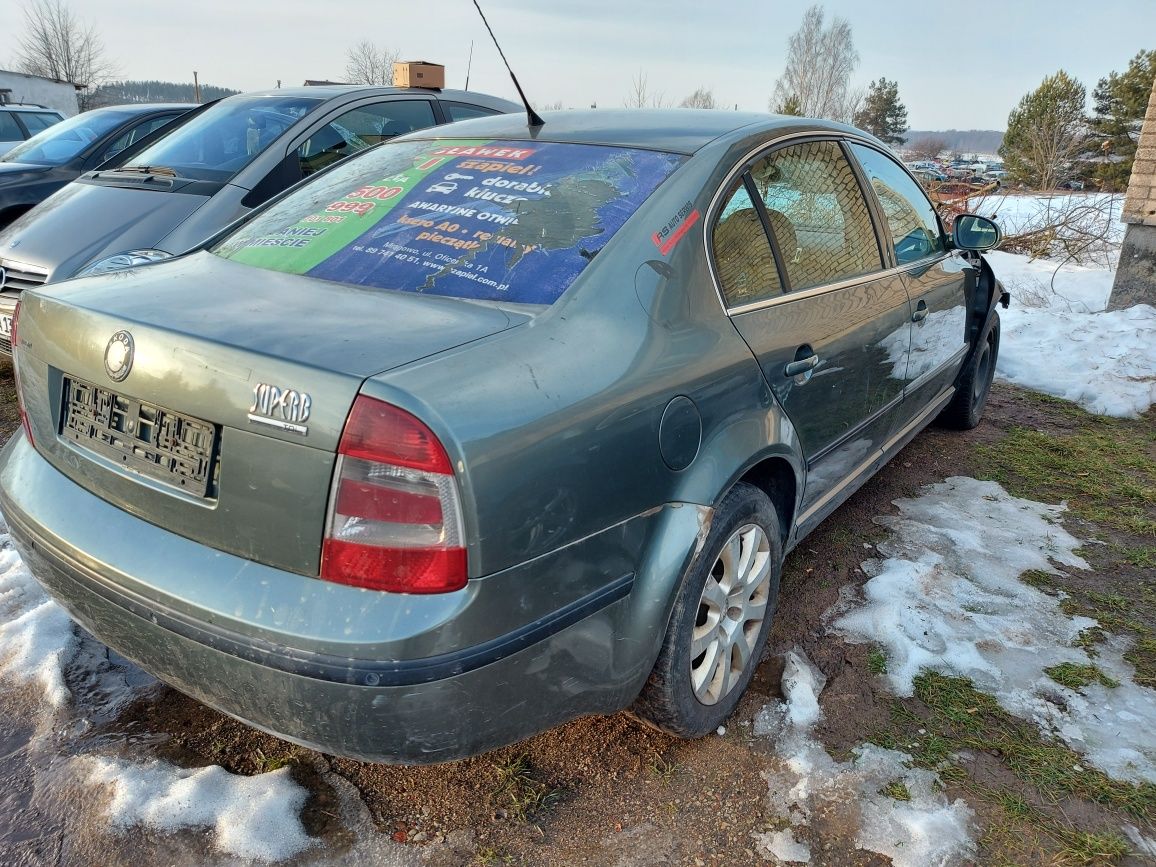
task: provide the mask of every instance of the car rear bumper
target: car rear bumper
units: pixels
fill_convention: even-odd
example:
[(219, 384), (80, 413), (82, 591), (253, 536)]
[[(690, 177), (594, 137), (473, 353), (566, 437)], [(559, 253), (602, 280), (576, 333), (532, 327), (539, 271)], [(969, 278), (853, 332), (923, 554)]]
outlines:
[[(151, 592), (126, 569), (140, 563), (126, 552), (170, 550), (172, 571), (208, 570), (223, 576), (244, 576), (248, 562), (197, 544), (136, 518), (88, 493), (51, 466), (18, 433), (0, 458), (0, 501), (14, 540), (31, 571), (71, 616), (103, 642), (186, 694), (260, 729), (325, 752), (380, 762), (419, 763), (453, 760), (510, 743), (582, 714), (616, 711), (633, 701), (653, 659), (650, 648), (622, 638), (633, 633), (633, 573), (624, 574), (512, 631), (477, 644), (417, 658), (343, 656), (287, 634), (281, 642), (271, 633), (237, 629), (238, 624), (211, 612), (189, 611), (184, 600)], [(397, 597), (403, 605), (417, 605), (416, 597)], [(167, 569), (153, 558), (154, 569)]]

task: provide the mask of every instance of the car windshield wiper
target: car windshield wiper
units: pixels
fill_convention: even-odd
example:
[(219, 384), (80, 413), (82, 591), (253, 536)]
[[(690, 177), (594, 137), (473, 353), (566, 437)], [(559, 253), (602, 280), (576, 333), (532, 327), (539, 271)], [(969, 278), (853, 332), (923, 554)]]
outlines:
[(163, 166), (137, 165), (131, 165), (117, 168), (110, 170), (116, 172), (127, 172), (160, 175), (177, 178), (177, 172), (169, 167)]

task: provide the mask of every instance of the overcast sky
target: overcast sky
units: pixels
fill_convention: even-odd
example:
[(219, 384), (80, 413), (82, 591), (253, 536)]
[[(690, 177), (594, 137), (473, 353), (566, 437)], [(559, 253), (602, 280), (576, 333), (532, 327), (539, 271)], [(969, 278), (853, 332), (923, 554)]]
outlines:
[[(405, 59), (425, 59), (446, 65), (449, 87), (463, 87), (473, 40), (470, 88), (516, 99), (512, 85), (471, 1), (309, 0), (72, 0), (71, 6), (82, 19), (96, 25), (123, 78), (190, 81), (195, 69), (203, 82), (245, 90), (301, 84), (305, 78), (341, 80), (349, 47), (365, 38), (398, 50)], [(863, 84), (882, 75), (897, 81), (913, 129), (977, 128), (1004, 129), (1009, 109), (1044, 77), (1062, 67), (1083, 82), (1090, 93), (1100, 77), (1125, 67), (1137, 50), (1156, 47), (1155, 0), (1009, 0), (1003, 3), (933, 4), (894, 0), (827, 0), (826, 11), (849, 19), (861, 60), (853, 82)], [(539, 105), (560, 101), (567, 107), (620, 107), (641, 70), (651, 90), (675, 103), (701, 85), (712, 89), (721, 104), (764, 112), (784, 62), (787, 38), (798, 27), (807, 3), (776, 0), (542, 0), (482, 0), (483, 6), (530, 100)], [(0, 0), (0, 65), (11, 66), (13, 40), (23, 29), (23, 0)]]

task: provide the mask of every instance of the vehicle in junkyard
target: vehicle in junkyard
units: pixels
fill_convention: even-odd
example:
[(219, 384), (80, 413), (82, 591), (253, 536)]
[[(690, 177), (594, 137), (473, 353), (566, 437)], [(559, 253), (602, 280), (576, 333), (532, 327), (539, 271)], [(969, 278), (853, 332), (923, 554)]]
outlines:
[(5, 336), (18, 293), (29, 286), (153, 262), (190, 249), (269, 198), (324, 167), (372, 145), (404, 133), (459, 119), (522, 110), (518, 103), (476, 92), (408, 88), (331, 85), (281, 89), (231, 96), (203, 108), (164, 136), (125, 150), (118, 159), (96, 171), (75, 172), (68, 179), (80, 178), (0, 233), (0, 265), (10, 278), (0, 290), (0, 354), (9, 351)]
[[(49, 126), (15, 147), (0, 159), (0, 229), (4, 228), (87, 171), (95, 169), (130, 146), (170, 123), (196, 106), (189, 104), (132, 104), (91, 110)], [(59, 236), (55, 241), (59, 245), (65, 240)], [(103, 225), (98, 216), (93, 223)]]
[(723, 111), (547, 112), (543, 128), (511, 114), (426, 130), (364, 152), (280, 197), (196, 252), (156, 265), (25, 292), (18, 311), (14, 353), (24, 428), (0, 455), (0, 506), (30, 570), (81, 625), (171, 685), (249, 724), (322, 751), (384, 762), (436, 762), (479, 753), (576, 717), (628, 709), (666, 731), (691, 738), (714, 730), (731, 713), (755, 668), (776, 606), (782, 557), (934, 418), (961, 429), (978, 424), (995, 366), (1003, 290), (977, 252), (998, 242), (996, 225), (981, 217), (958, 216), (949, 235), (917, 182), (876, 138), (830, 122)]
[(0, 100), (0, 157), (4, 156), (12, 148), (31, 137), (64, 119), (60, 112), (42, 105), (24, 104), (9, 104)]

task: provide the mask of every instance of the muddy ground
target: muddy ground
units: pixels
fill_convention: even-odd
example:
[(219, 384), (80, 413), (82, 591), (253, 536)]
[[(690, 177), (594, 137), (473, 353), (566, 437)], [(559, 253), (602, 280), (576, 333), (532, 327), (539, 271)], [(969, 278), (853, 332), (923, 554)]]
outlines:
[[(870, 646), (848, 644), (826, 633), (822, 618), (845, 586), (867, 581), (860, 567), (886, 533), (872, 518), (897, 512), (891, 502), (954, 474), (997, 479), (1014, 494), (1055, 502), (1064, 497), (1087, 503), (1064, 521), (1073, 534), (1106, 542), (1084, 550), (1094, 570), (1071, 578), (1041, 577), (1051, 591), (1067, 591), (1073, 612), (1110, 616), (1112, 630), (1133, 637), (1137, 682), (1155, 687), (1156, 601), (1156, 411), (1137, 421), (1100, 420), (1063, 403), (997, 384), (981, 427), (965, 434), (931, 428), (922, 434), (797, 549), (785, 563), (779, 609), (763, 664), (724, 733), (688, 743), (667, 737), (623, 715), (579, 720), (492, 754), (443, 766), (408, 768), (367, 764), (315, 754), (244, 727), (165, 687), (152, 691), (103, 730), (102, 741), (149, 735), (147, 750), (188, 766), (216, 763), (248, 775), (290, 764), (296, 777), (313, 792), (304, 814), (306, 828), (327, 840), (327, 860), (339, 861), (347, 842), (336, 817), (334, 793), (317, 772), (326, 768), (356, 786), (378, 832), (402, 844), (416, 863), (553, 865), (764, 864), (772, 859), (758, 850), (754, 834), (779, 828), (769, 816), (765, 772), (775, 760), (767, 742), (753, 735), (753, 717), (780, 694), (781, 653), (800, 646), (828, 678), (817, 735), (836, 759), (867, 741), (889, 746), (925, 738), (916, 755), (932, 767), (954, 762), (943, 775), (949, 799), (964, 798), (975, 811), (981, 830), (978, 864), (1147, 863), (1118, 838), (1121, 825), (1129, 822), (1155, 837), (1156, 787), (1113, 788), (1053, 779), (1018, 756), (1017, 748), (975, 748), (1009, 732), (1032, 749), (1052, 749), (1053, 744), (978, 702), (961, 729), (940, 689), (899, 701), (887, 689)], [(1064, 467), (1029, 473), (1023, 463), (1070, 460), (1086, 446), (1111, 465), (1113, 448), (1141, 456), (1121, 470), (1130, 511), (1111, 507), (1121, 493), (1088, 474), (1074, 492), (1063, 484)], [(819, 816), (803, 836), (811, 843), (812, 865), (890, 864), (888, 858), (854, 849), (853, 832)], [(15, 426), (9, 372), (0, 370), (0, 402), (9, 432)], [(1033, 447), (1046, 454), (1033, 462)]]

